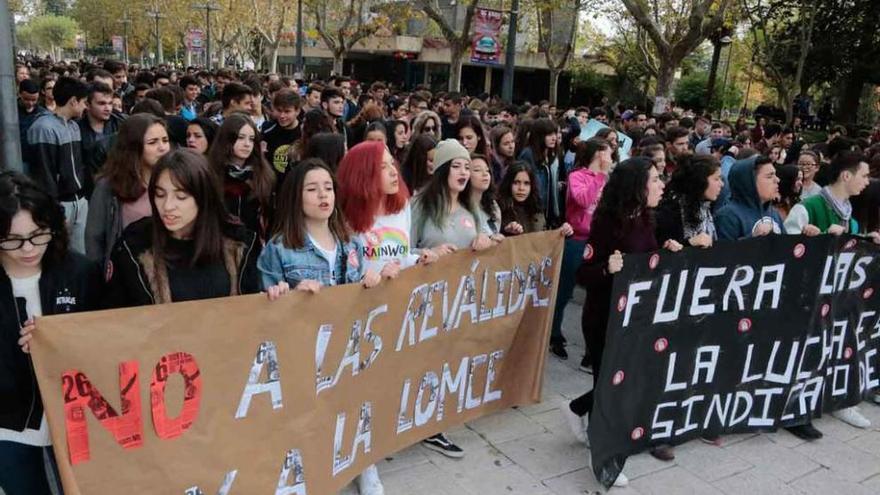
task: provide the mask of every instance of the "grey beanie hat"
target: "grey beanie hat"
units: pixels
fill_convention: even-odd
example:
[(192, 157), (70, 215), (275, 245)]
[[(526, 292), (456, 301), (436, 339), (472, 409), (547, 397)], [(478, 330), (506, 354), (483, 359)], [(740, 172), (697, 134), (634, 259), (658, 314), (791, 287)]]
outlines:
[(455, 159), (460, 158), (470, 160), (470, 155), (466, 148), (458, 141), (454, 139), (446, 139), (439, 142), (435, 149), (434, 162), (437, 168)]

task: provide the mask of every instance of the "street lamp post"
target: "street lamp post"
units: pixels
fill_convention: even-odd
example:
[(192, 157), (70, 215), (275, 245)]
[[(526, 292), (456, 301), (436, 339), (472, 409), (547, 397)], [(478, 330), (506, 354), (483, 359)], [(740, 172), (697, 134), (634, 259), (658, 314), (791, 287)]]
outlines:
[(303, 15), (302, 0), (298, 0), (297, 5), (297, 21), (296, 44), (296, 68), (295, 72), (299, 72), (300, 74), (304, 74), (303, 45), (303, 23), (302, 19)]
[(721, 110), (723, 110), (724, 98), (725, 93), (726, 95), (726, 89), (728, 80), (728, 76), (729, 72), (733, 46), (732, 44), (728, 44), (727, 55), (725, 65), (725, 69), (722, 87)]
[(210, 12), (220, 10), (220, 7), (210, 1), (209, 3), (199, 4), (193, 5), (192, 8), (196, 10), (204, 10), (206, 18), (206, 68), (210, 69), (212, 65), (211, 52), (211, 40), (210, 17)]
[(122, 24), (124, 29), (123, 38), (123, 59), (126, 64), (130, 63), (129, 62), (128, 49), (128, 28), (132, 21), (128, 16), (127, 9), (122, 18), (118, 22)]
[(509, 19), (508, 34), (502, 90), (502, 98), (505, 102), (512, 103), (513, 97), (513, 87), (515, 71), (516, 42), (517, 32), (519, 0), (512, 0)]
[(714, 49), (710, 68), (710, 72), (707, 87), (705, 105), (706, 109), (710, 108), (714, 94), (715, 86), (715, 81), (717, 78), (717, 71), (720, 59), (721, 51), (724, 45), (729, 45), (733, 40), (729, 35), (725, 34), (722, 36), (713, 40)]
[(147, 16), (153, 18), (155, 22), (155, 36), (157, 48), (156, 47), (157, 61), (157, 65), (164, 63), (163, 50), (161, 40), (160, 23), (160, 19), (165, 18), (165, 15), (161, 14), (157, 6), (152, 9), (147, 11)]

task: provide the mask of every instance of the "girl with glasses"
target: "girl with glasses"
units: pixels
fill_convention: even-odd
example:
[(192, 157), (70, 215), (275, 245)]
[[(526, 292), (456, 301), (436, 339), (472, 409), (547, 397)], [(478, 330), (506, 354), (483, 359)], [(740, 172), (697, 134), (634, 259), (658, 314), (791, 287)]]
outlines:
[[(29, 353), (35, 317), (97, 309), (101, 290), (100, 269), (84, 256), (69, 249), (68, 236), (63, 209), (24, 175), (14, 172), (0, 173), (0, 329), (2, 337), (0, 348), (0, 395), (4, 398), (0, 411), (0, 484), (7, 494), (37, 494), (50, 493), (50, 480), (58, 479), (51, 447), (51, 439)], [(46, 468), (44, 456), (52, 462)]]

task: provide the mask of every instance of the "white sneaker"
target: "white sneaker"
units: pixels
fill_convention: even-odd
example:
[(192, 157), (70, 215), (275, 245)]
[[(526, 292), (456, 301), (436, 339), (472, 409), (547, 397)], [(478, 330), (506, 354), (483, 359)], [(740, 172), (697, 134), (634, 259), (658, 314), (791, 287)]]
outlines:
[(864, 416), (860, 412), (856, 406), (853, 406), (832, 412), (832, 416), (852, 426), (863, 429), (871, 428), (871, 422)]
[(358, 489), (360, 495), (383, 495), (385, 494), (383, 485), (379, 477), (377, 469), (375, 465), (371, 465), (363, 471), (357, 480)]
[(581, 443), (586, 443), (585, 427), (583, 418), (574, 413), (570, 408), (567, 402), (560, 405), (560, 411), (569, 427), (575, 439), (576, 440)]
[(629, 481), (625, 474), (621, 471), (613, 484), (614, 487), (624, 487), (628, 486), (629, 482)]

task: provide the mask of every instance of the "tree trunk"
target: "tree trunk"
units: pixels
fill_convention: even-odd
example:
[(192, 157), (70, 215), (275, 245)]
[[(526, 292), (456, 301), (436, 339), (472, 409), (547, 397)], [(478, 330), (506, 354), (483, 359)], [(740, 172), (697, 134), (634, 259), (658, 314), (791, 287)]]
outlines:
[(676, 66), (675, 64), (668, 60), (662, 60), (659, 68), (659, 72), (657, 78), (656, 90), (655, 95), (656, 95), (654, 109), (654, 113), (661, 113), (666, 110), (660, 110), (661, 105), (664, 106), (668, 102), (672, 100), (672, 88)]
[(344, 56), (344, 52), (341, 50), (334, 50), (333, 53), (334, 58), (333, 61), (333, 71), (335, 75), (343, 75)]
[(461, 85), (462, 62), (465, 51), (465, 47), (457, 47), (453, 45), (451, 48), (451, 55), (448, 85), (448, 90), (451, 92), (459, 92)]
[(549, 100), (552, 105), (556, 105), (558, 98), (558, 84), (560, 76), (562, 71), (559, 69), (551, 68), (550, 73)]
[(279, 50), (280, 41), (277, 41), (271, 45), (271, 49), (269, 57), (269, 73), (276, 73), (277, 71), (278, 54)]
[(856, 121), (863, 88), (865, 83), (865, 75), (863, 71), (858, 68), (854, 68), (852, 74), (847, 78), (835, 120), (839, 123), (851, 124)]

